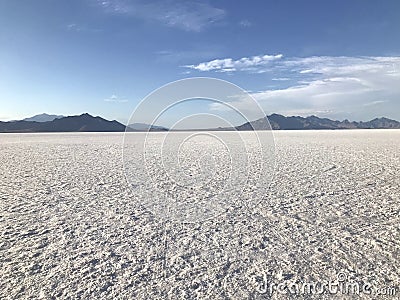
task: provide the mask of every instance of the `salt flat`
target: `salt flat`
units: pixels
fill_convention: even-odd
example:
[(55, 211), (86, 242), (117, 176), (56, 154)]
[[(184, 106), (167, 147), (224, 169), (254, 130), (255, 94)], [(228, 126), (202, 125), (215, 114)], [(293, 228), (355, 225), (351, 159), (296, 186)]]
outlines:
[[(0, 134), (0, 299), (78, 299), (269, 299), (286, 299), (290, 297), (276, 291), (271, 295), (261, 290), (266, 278), (275, 284), (283, 283), (320, 282), (334, 280), (340, 273), (348, 282), (369, 283), (374, 289), (372, 294), (364, 293), (359, 296), (364, 299), (389, 298), (377, 295), (394, 286), (399, 296), (400, 272), (400, 130), (347, 130), (342, 131), (275, 131), (275, 175), (267, 174), (269, 184), (260, 196), (251, 186), (244, 188), (244, 194), (226, 200), (226, 209), (199, 222), (183, 223), (175, 219), (161, 218), (162, 208), (143, 207), (143, 187), (150, 190), (153, 184), (172, 194), (184, 193), (162, 176), (176, 176), (153, 171), (154, 184), (145, 181), (141, 173), (135, 174), (133, 155), (126, 175), (123, 157), (123, 134), (90, 133), (68, 134)], [(218, 146), (221, 154), (220, 161), (208, 160), (219, 179), (208, 183), (208, 192), (211, 196), (224, 183), (226, 174), (240, 175), (241, 171), (228, 172), (230, 151)], [(191, 166), (189, 157), (207, 149), (209, 144), (196, 141), (180, 149), (187, 163), (181, 162), (196, 177), (196, 166)], [(299, 299), (350, 298), (353, 295), (320, 295), (298, 294)], [(143, 152), (131, 137), (129, 146), (133, 154)], [(259, 201), (242, 204), (241, 199), (255, 194)], [(151, 133), (149, 138), (156, 141), (162, 138), (163, 134)], [(148, 156), (148, 163), (157, 165), (157, 157)], [(240, 161), (234, 166), (246, 168), (247, 164)], [(188, 199), (194, 199), (198, 193), (188, 193)], [(171, 133), (172, 139), (178, 140), (179, 133)], [(251, 174), (257, 174), (257, 168), (250, 166)], [(218, 133), (229, 140), (229, 133)], [(162, 202), (150, 198), (152, 204)]]

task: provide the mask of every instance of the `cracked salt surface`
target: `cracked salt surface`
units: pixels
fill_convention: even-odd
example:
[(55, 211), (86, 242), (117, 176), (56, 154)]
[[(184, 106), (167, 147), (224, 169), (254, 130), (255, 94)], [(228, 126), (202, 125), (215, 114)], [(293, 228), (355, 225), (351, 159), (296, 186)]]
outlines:
[[(0, 141), (0, 299), (77, 299), (267, 299), (270, 295), (259, 295), (256, 285), (266, 273), (277, 283), (332, 280), (340, 271), (357, 282), (367, 282), (377, 287), (399, 286), (400, 276), (400, 202), (400, 130), (356, 130), (351, 131), (275, 131), (277, 172), (262, 201), (252, 207), (243, 206), (239, 198), (225, 213), (204, 222), (183, 224), (161, 219), (142, 207), (135, 187), (130, 188), (125, 178), (122, 157), (122, 134), (0, 134)], [(298, 295), (303, 299), (346, 298), (345, 295)], [(272, 299), (288, 299), (288, 295), (273, 293)], [(374, 295), (362, 294), (360, 298), (375, 299)], [(189, 164), (190, 171), (194, 174), (199, 170)], [(184, 151), (195, 151), (189, 147)]]

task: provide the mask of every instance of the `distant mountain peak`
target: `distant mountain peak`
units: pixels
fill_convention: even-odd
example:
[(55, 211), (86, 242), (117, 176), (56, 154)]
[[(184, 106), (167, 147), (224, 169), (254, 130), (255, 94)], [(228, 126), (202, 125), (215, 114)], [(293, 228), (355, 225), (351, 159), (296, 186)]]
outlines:
[(136, 131), (168, 131), (168, 129), (164, 127), (155, 125), (152, 125), (144, 123), (132, 123), (134, 124), (129, 124), (128, 127)]
[(56, 115), (44, 113), (27, 118), (23, 119), (23, 121), (38, 122), (46, 122), (53, 121), (53, 120), (62, 118), (65, 116), (60, 115)]

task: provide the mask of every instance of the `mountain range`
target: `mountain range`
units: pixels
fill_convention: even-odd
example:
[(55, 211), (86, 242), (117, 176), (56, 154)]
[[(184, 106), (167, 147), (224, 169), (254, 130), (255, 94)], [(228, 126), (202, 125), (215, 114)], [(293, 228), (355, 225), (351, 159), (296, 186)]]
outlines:
[[(75, 116), (62, 116), (42, 114), (33, 117), (18, 121), (0, 122), (0, 132), (10, 132), (8, 133), (26, 132), (113, 132), (136, 131), (140, 132), (151, 131), (168, 131), (169, 129), (161, 126), (151, 125), (140, 123), (136, 123), (126, 126), (115, 120), (111, 121), (105, 119), (98, 116), (95, 117), (85, 113), (84, 114)], [(327, 129), (400, 129), (400, 122), (386, 118), (376, 118), (370, 121), (364, 122), (358, 122), (345, 120), (343, 121), (332, 120), (327, 118), (320, 118), (316, 116), (303, 117), (297, 116), (286, 117), (278, 114), (273, 114), (266, 117), (253, 121), (245, 123), (236, 127), (226, 128), (219, 128), (207, 129), (210, 131), (216, 130), (221, 131), (228, 131), (237, 130), (241, 131), (250, 130), (261, 130), (270, 129), (267, 118), (273, 130), (308, 130), (312, 129), (316, 130)]]
[[(400, 122), (386, 118), (376, 118), (370, 121), (364, 122), (358, 122), (345, 120), (343, 121), (332, 120), (327, 118), (320, 118), (316, 116), (303, 117), (297, 116), (286, 117), (278, 114), (274, 114), (267, 116), (267, 117), (272, 129), (277, 130), (308, 130), (312, 129), (316, 130), (327, 129), (400, 129)], [(236, 127), (236, 130), (258, 130), (269, 129), (269, 127), (265, 117), (257, 120), (245, 123)]]
[(41, 122), (37, 121), (28, 121), (24, 120), (5, 122), (0, 122), (0, 132), (121, 132), (125, 131), (125, 126), (116, 121), (109, 121), (99, 117), (94, 117), (86, 113), (78, 116), (71, 116), (56, 118), (51, 121), (45, 121)]

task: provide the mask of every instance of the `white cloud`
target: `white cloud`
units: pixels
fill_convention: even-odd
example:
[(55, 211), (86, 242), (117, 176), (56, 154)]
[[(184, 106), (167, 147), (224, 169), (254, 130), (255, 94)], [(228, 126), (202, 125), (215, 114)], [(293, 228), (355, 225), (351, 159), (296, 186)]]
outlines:
[(135, 1), (117, 0), (97, 0), (95, 3), (108, 13), (126, 15), (146, 20), (159, 22), (167, 26), (181, 29), (187, 31), (193, 31), (197, 32), (201, 31), (207, 27), (220, 21), (224, 18), (226, 14), (224, 10), (203, 2), (175, 0), (163, 1), (159, 0), (155, 1), (133, 0)]
[(126, 99), (122, 99), (120, 98), (116, 95), (112, 95), (108, 98), (105, 98), (104, 101), (107, 102), (121, 103), (125, 103), (129, 101)]
[(245, 28), (253, 26), (252, 25), (252, 23), (248, 20), (243, 20), (239, 22), (239, 24), (241, 27), (245, 27)]
[(272, 78), (273, 81), (288, 81), (291, 79), (287, 77), (279, 77), (277, 78)]
[(340, 97), (346, 97), (346, 101), (349, 96), (359, 95), (374, 91), (371, 87), (357, 78), (347, 77), (336, 77), (325, 79), (315, 80), (307, 84), (297, 86), (293, 86), (285, 89), (269, 90), (264, 91), (252, 94), (255, 99), (261, 101), (283, 101), (298, 102), (302, 104), (307, 104), (315, 105), (322, 104), (326, 105), (333, 102), (337, 102)]
[(245, 57), (235, 60), (231, 58), (220, 59), (216, 59), (211, 61), (205, 62), (200, 63), (196, 65), (191, 65), (183, 66), (188, 68), (200, 71), (212, 71), (223, 72), (246, 71), (257, 71), (257, 67), (268, 65), (270, 62), (281, 59), (283, 57), (282, 53), (277, 55), (262, 55), (249, 57)]
[(364, 104), (364, 106), (373, 106), (381, 104), (386, 102), (388, 101), (382, 100), (377, 100), (375, 101), (369, 102)]
[(98, 33), (102, 31), (103, 30), (92, 28), (90, 28), (86, 26), (74, 23), (71, 23), (66, 25), (66, 30), (74, 32), (78, 32), (93, 33)]
[[(274, 112), (286, 114), (292, 114), (296, 112), (300, 115), (310, 114), (312, 112), (322, 114), (333, 117), (359, 119), (366, 119), (383, 115), (400, 120), (400, 57), (324, 57), (288, 58), (277, 61), (268, 67), (272, 73), (295, 75), (298, 80), (298, 84), (280, 89), (269, 89), (251, 94), (262, 106), (268, 113)], [(214, 70), (213, 65), (203, 64), (200, 68)], [(245, 106), (245, 102), (241, 104), (240, 99), (236, 101), (235, 106)], [(215, 106), (210, 109), (223, 109)], [(238, 72), (244, 69), (237, 68)], [(278, 77), (273, 79), (284, 78), (288, 77)]]
[(74, 23), (70, 23), (72, 24), (69, 24), (66, 26), (67, 30), (72, 31), (76, 31), (78, 32), (82, 30), (81, 27)]
[(214, 57), (217, 52), (212, 46), (206, 46), (202, 47), (196, 47), (195, 49), (185, 50), (179, 49), (181, 50), (173, 49), (157, 51), (154, 53), (159, 61), (171, 63), (180, 64), (185, 61), (189, 61), (195, 59), (206, 59), (210, 57)]

